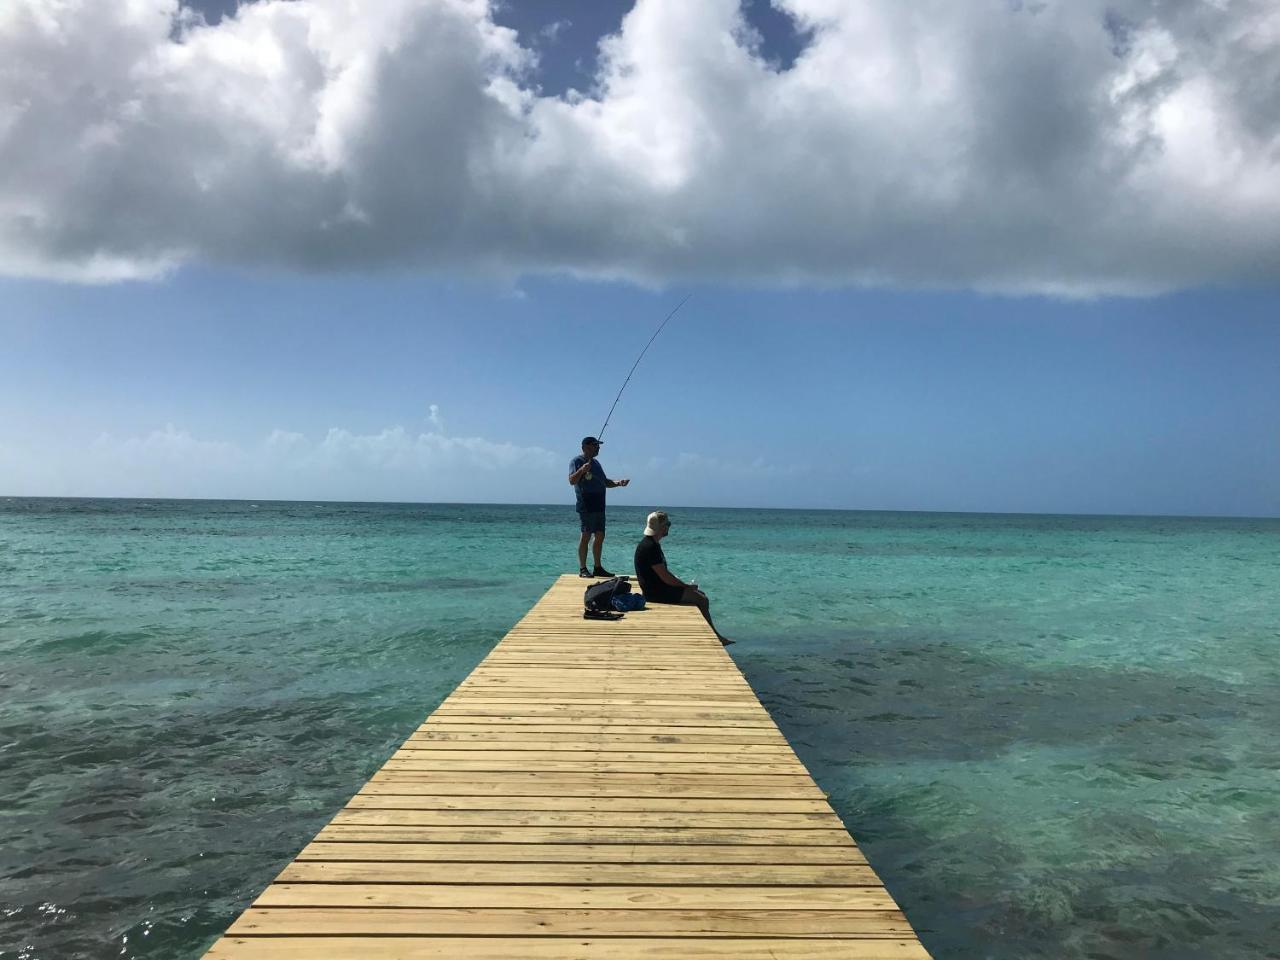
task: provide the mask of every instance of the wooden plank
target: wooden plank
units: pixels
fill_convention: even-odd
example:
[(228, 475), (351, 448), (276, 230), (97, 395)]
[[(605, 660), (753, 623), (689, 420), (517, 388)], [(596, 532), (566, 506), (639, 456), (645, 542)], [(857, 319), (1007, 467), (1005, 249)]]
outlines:
[(461, 759), (445, 756), (418, 758), (411, 754), (394, 756), (388, 759), (383, 769), (389, 772), (417, 771), (466, 772), (500, 772), (507, 771), (544, 772), (647, 773), (662, 774), (687, 770), (692, 774), (704, 772), (711, 774), (769, 776), (804, 776), (804, 769), (798, 764), (782, 764), (724, 761), (713, 764), (683, 762), (676, 760), (643, 761), (638, 759), (562, 759), (530, 759), (518, 753), (506, 754), (495, 752), (492, 757), (483, 759)]
[(418, 749), (401, 749), (387, 759), (387, 769), (503, 770), (636, 773), (641, 772), (691, 774), (699, 770), (722, 775), (806, 775), (805, 768), (793, 757), (735, 758), (731, 755), (640, 751), (627, 752), (590, 750), (578, 752), (492, 749), (471, 751)]
[(601, 718), (634, 718), (663, 720), (680, 723), (695, 720), (703, 721), (707, 720), (724, 721), (721, 726), (730, 726), (739, 721), (748, 720), (763, 724), (770, 723), (767, 713), (761, 708), (729, 707), (707, 708), (675, 706), (620, 707), (541, 703), (484, 705), (467, 703), (454, 706), (442, 704), (434, 716), (446, 719), (464, 716), (477, 717), (535, 717), (596, 719)]
[(420, 908), (332, 908), (288, 907), (249, 907), (230, 928), (230, 935), (289, 935), (368, 936), (391, 935), (441, 936), (632, 936), (799, 936), (810, 938), (829, 936), (900, 937), (912, 931), (897, 910), (821, 910), (799, 909), (756, 910), (662, 909), (648, 910), (492, 908), (468, 909)]
[(466, 909), (638, 910), (781, 910), (785, 909), (894, 911), (897, 905), (880, 886), (838, 887), (742, 886), (577, 885), (565, 884), (447, 884), (275, 882), (255, 902), (256, 907), (367, 907)]
[(790, 939), (737, 938), (720, 940), (664, 938), (575, 938), (569, 940), (547, 937), (489, 937), (367, 938), (294, 936), (243, 938), (229, 937), (215, 945), (207, 955), (210, 960), (374, 960), (385, 957), (400, 960), (851, 960), (929, 960), (929, 955), (912, 939)]
[(729, 883), (724, 864), (614, 863), (549, 863), (523, 862), (515, 870), (512, 863), (470, 862), (461, 870), (457, 862), (314, 861), (299, 859), (288, 865), (276, 882), (315, 883), (497, 884), (513, 882), (513, 875), (526, 884), (660, 885), (665, 886), (707, 885), (730, 890), (742, 885), (774, 885), (798, 888), (807, 887), (879, 886), (878, 879), (869, 866), (859, 864), (825, 865), (736, 864)]
[[(840, 865), (865, 863), (865, 858), (855, 845), (798, 846), (639, 844), (533, 844), (352, 842), (316, 840), (303, 849), (298, 860), (409, 862), (443, 862), (562, 863), (683, 864), (753, 865)], [(736, 868), (726, 880), (736, 876)]]
[(683, 813), (690, 812), (743, 814), (757, 816), (770, 813), (789, 814), (806, 813), (831, 814), (831, 807), (823, 800), (688, 798), (658, 797), (531, 796), (483, 795), (441, 796), (392, 792), (391, 788), (367, 786), (349, 800), (346, 809), (466, 810), (575, 811), (612, 815), (618, 813)]
[(610, 681), (644, 685), (651, 681), (666, 684), (679, 684), (689, 687), (702, 684), (724, 690), (740, 690), (740, 680), (725, 680), (712, 669), (692, 669), (678, 662), (666, 663), (652, 663), (634, 667), (612, 667), (607, 664), (584, 664), (562, 663), (557, 666), (532, 666), (520, 663), (502, 664), (487, 664), (483, 667), (476, 667), (476, 676), (482, 678), (506, 677), (524, 681), (531, 680), (562, 681), (574, 684), (603, 684)]
[(497, 785), (516, 787), (526, 784), (561, 787), (577, 784), (597, 785), (603, 788), (640, 789), (652, 786), (672, 788), (693, 787), (702, 789), (725, 788), (732, 794), (732, 788), (739, 787), (754, 789), (794, 789), (823, 797), (806, 773), (773, 774), (721, 773), (704, 768), (696, 772), (667, 768), (660, 772), (619, 770), (615, 771), (557, 770), (539, 771), (489, 771), (441, 772), (389, 769), (384, 767), (371, 778), (419, 779), (437, 782), (465, 782), (488, 785), (486, 789), (492, 789)]
[(444, 769), (466, 769), (468, 764), (477, 764), (476, 769), (492, 768), (497, 763), (502, 769), (551, 770), (569, 769), (600, 771), (602, 764), (617, 768), (621, 772), (636, 772), (641, 767), (656, 767), (655, 772), (692, 772), (691, 765), (715, 773), (729, 774), (740, 773), (759, 774), (784, 773), (802, 775), (806, 769), (793, 757), (780, 756), (740, 757), (727, 753), (681, 751), (547, 750), (524, 749), (456, 750), (405, 747), (387, 760), (401, 766), (435, 767), (442, 764)]
[(331, 822), (317, 834), (317, 839), (326, 840), (433, 842), (459, 843), (480, 842), (508, 844), (533, 843), (566, 843), (627, 844), (650, 843), (676, 844), (791, 845), (851, 845), (852, 841), (842, 827), (804, 829), (659, 827), (647, 828), (631, 828), (603, 825), (584, 827), (456, 827), (387, 825), (383, 826), (355, 825)]
[(629, 779), (626, 774), (602, 775), (593, 778), (580, 775), (560, 775), (513, 773), (506, 774), (474, 773), (449, 777), (422, 771), (396, 772), (379, 771), (371, 777), (370, 785), (393, 788), (398, 793), (413, 791), (442, 796), (472, 795), (500, 789), (509, 796), (543, 796), (654, 797), (767, 799), (773, 797), (795, 799), (826, 798), (817, 787), (803, 778), (770, 777), (753, 779), (716, 777), (712, 775), (678, 779), (672, 776), (650, 775), (642, 780)]
[(780, 732), (701, 617), (691, 608), (655, 607), (613, 623), (580, 619), (582, 581), (564, 576), (421, 725), (247, 909), (206, 955), (214, 960), (333, 958), (593, 960), (781, 960), (929, 960), (909, 924)]
[[(589, 827), (600, 823), (600, 813), (595, 811), (497, 810), (468, 810), (372, 809), (349, 806), (334, 816), (331, 825), (394, 826), (546, 826)], [(758, 813), (668, 811), (612, 812), (607, 816), (613, 828), (692, 828), (753, 829), (763, 821)], [(824, 828), (843, 831), (843, 826), (834, 814), (808, 813), (771, 813), (767, 821), (772, 829)]]
[[(471, 687), (461, 692), (468, 695), (475, 694), (491, 701), (510, 703), (517, 702), (545, 702), (574, 703), (586, 699), (607, 697), (614, 699), (642, 699), (646, 697), (645, 683), (572, 683), (561, 680), (557, 694), (533, 691), (525, 687), (512, 687), (494, 683)], [(664, 680), (666, 698), (683, 702), (697, 700), (704, 704), (740, 704), (746, 702), (741, 691), (725, 686), (713, 689), (675, 686)]]
[(667, 732), (696, 729), (759, 736), (776, 733), (776, 729), (771, 721), (764, 718), (709, 721), (705, 718), (659, 718), (641, 713), (621, 717), (605, 714), (592, 714), (549, 716), (533, 716), (514, 711), (502, 715), (495, 716), (477, 715), (433, 715), (420, 729), (426, 731), (441, 728), (464, 728), (474, 730), (481, 728), (521, 725), (527, 729), (534, 726), (591, 729), (599, 726), (608, 729), (622, 729), (634, 731), (645, 727), (651, 732)]
[(682, 707), (695, 709), (761, 712), (760, 705), (740, 696), (709, 698), (704, 694), (684, 697), (668, 695), (663, 697), (589, 696), (552, 693), (537, 696), (507, 696), (475, 695), (447, 698), (440, 706), (474, 707), (478, 706), (545, 705), (576, 708), (584, 706), (635, 707), (653, 708)]
[(486, 750), (496, 746), (506, 750), (565, 751), (611, 751), (615, 752), (660, 751), (664, 754), (685, 753), (764, 757), (795, 757), (786, 744), (742, 742), (740, 738), (704, 736), (694, 739), (688, 736), (640, 735), (629, 736), (603, 735), (578, 739), (564, 736), (552, 736), (511, 731), (468, 731), (463, 733), (445, 732), (414, 733), (405, 743), (401, 750)]
[(757, 725), (750, 728), (670, 725), (654, 726), (635, 726), (623, 724), (604, 724), (543, 722), (466, 724), (432, 720), (418, 728), (410, 738), (490, 738), (508, 733), (516, 734), (514, 740), (535, 739), (544, 735), (571, 734), (599, 739), (606, 743), (609, 737), (637, 737), (669, 742), (689, 742), (752, 743), (786, 745), (786, 741), (776, 729), (769, 725)]

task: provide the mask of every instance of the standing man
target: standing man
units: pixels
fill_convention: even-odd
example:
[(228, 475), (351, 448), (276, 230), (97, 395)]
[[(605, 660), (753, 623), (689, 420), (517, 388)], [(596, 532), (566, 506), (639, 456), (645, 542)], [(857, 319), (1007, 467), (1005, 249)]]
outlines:
[[(614, 575), (601, 566), (602, 547), (605, 534), (605, 516), (606, 488), (628, 486), (629, 478), (616, 481), (608, 479), (596, 458), (602, 443), (593, 436), (582, 439), (582, 454), (571, 459), (568, 483), (576, 488), (576, 509), (579, 515), (581, 533), (578, 550), (581, 577), (610, 577)], [(587, 540), (594, 536), (592, 547), (595, 570), (589, 573), (586, 565)]]
[(685, 583), (668, 569), (660, 541), (670, 532), (671, 524), (669, 516), (663, 511), (654, 511), (648, 515), (643, 538), (635, 549), (634, 561), (636, 576), (646, 601), (653, 603), (689, 605), (696, 606), (721, 643), (726, 646), (734, 642), (718, 632), (710, 616), (708, 597), (695, 583)]

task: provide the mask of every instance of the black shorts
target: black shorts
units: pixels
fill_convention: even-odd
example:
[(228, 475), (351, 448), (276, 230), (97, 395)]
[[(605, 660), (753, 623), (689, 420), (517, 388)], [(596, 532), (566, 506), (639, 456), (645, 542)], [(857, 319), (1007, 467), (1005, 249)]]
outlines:
[(673, 586), (662, 582), (643, 591), (646, 602), (662, 604), (681, 604), (686, 588)]
[(584, 511), (579, 511), (580, 523), (580, 528), (582, 533), (593, 533), (605, 531), (605, 510), (588, 512)]

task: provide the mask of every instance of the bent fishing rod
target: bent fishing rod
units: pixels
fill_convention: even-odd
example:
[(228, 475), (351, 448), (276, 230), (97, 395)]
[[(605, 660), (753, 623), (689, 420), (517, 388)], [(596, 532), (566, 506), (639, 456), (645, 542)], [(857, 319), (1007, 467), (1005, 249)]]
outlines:
[(604, 432), (622, 394), (642, 359), (649, 348), (667, 324), (693, 295), (689, 294), (671, 311), (657, 328), (645, 346), (640, 353), (623, 383), (606, 417), (604, 424), (597, 435), (597, 439), (602, 441)]

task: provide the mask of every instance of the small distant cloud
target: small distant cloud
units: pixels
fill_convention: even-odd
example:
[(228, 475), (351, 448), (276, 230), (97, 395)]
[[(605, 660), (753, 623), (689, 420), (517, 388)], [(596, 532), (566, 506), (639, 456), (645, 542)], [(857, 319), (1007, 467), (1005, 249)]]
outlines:
[(438, 433), (444, 433), (444, 425), (440, 415), (440, 409), (438, 405), (433, 403), (429, 405), (429, 410), (428, 421)]
[(276, 429), (271, 432), (264, 443), (268, 449), (279, 450), (295, 449), (299, 446), (306, 443), (306, 437), (300, 433)]
[(548, 24), (539, 30), (539, 36), (551, 43), (557, 42), (562, 34), (572, 26), (572, 21), (567, 19), (563, 19)]
[(222, 441), (197, 439), (188, 431), (169, 424), (142, 437), (117, 438), (108, 433), (100, 434), (91, 445), (90, 454), (98, 459), (128, 465), (145, 461), (188, 467), (195, 462), (205, 468), (228, 469), (244, 463), (244, 453), (234, 444)]

